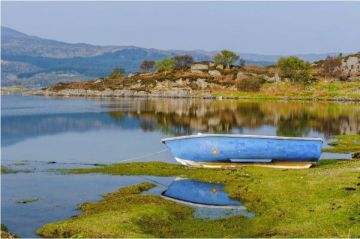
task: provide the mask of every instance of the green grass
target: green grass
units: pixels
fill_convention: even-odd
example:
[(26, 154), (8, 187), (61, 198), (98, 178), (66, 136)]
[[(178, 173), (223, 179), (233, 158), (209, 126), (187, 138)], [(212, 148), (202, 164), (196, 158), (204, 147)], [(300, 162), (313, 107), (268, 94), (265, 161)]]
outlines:
[(331, 82), (327, 82), (320, 80), (306, 86), (302, 86), (297, 84), (292, 84), (288, 82), (270, 83), (264, 83), (258, 92), (230, 91), (213, 91), (213, 95), (218, 97), (221, 96), (242, 98), (249, 99), (270, 99), (274, 100), (283, 99), (310, 100), (335, 100), (358, 101), (360, 100), (360, 95), (359, 91), (360, 87), (360, 82), (341, 82), (337, 81)]
[[(1, 174), (5, 174), (20, 173), (32, 173), (33, 171), (28, 169), (24, 170), (14, 170), (8, 167), (2, 166), (1, 167)], [(12, 165), (16, 166), (20, 166), (24, 164), (19, 164), (21, 163), (18, 164), (16, 163)]]
[(31, 203), (35, 202), (39, 200), (39, 198), (27, 198), (29, 199), (25, 199), (17, 201), (18, 204), (24, 204)]
[(16, 162), (11, 165), (18, 166), (23, 166), (27, 164), (24, 162)]
[(333, 138), (337, 140), (328, 144), (331, 146), (333, 147), (323, 149), (324, 152), (339, 153), (353, 153), (360, 152), (360, 135), (356, 134), (358, 135), (341, 135), (333, 136)]
[(4, 166), (1, 166), (0, 170), (1, 174), (5, 174), (14, 173), (16, 172)]
[(92, 203), (85, 203), (80, 207), (81, 211), (80, 215), (63, 221), (47, 224), (38, 230), (39, 235), (46, 237), (358, 237), (360, 233), (360, 160), (341, 161), (329, 160), (320, 162), (320, 166), (304, 170), (259, 168), (252, 167), (233, 169), (213, 169), (187, 168), (182, 166), (156, 162), (117, 164), (98, 168), (69, 170), (68, 173), (99, 173), (121, 175), (136, 175), (179, 176), (197, 179), (207, 182), (223, 183), (230, 197), (244, 202), (248, 210), (254, 212), (256, 216), (252, 218), (236, 216), (227, 219), (205, 220), (192, 217), (193, 209), (153, 195), (139, 194), (155, 185), (146, 183), (120, 189), (105, 196), (103, 200)]

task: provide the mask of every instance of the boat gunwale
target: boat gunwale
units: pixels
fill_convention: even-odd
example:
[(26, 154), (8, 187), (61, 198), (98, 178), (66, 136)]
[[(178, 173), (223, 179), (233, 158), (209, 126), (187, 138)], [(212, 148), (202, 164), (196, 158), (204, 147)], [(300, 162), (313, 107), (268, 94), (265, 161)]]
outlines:
[(197, 138), (216, 137), (222, 137), (241, 138), (250, 138), (267, 139), (286, 140), (295, 140), (314, 141), (319, 141), (323, 142), (323, 138), (317, 138), (295, 137), (277, 136), (257, 135), (253, 135), (233, 134), (197, 134), (195, 135), (189, 135), (173, 137), (169, 137), (167, 138), (161, 139), (161, 142), (164, 143), (167, 141), (171, 141), (184, 139)]

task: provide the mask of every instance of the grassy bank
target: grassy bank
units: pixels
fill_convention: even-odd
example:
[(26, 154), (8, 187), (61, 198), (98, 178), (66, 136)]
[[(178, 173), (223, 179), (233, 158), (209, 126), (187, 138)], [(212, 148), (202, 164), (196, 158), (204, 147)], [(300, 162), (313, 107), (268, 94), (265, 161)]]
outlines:
[(47, 224), (38, 230), (39, 235), (46, 237), (271, 237), (358, 237), (360, 233), (360, 160), (340, 161), (333, 160), (322, 162), (320, 166), (306, 170), (287, 170), (263, 168), (242, 168), (231, 170), (197, 169), (157, 162), (118, 164), (96, 168), (71, 170), (70, 173), (99, 173), (119, 175), (136, 175), (179, 176), (197, 179), (207, 182), (223, 183), (230, 197), (244, 202), (249, 211), (255, 212), (256, 216), (250, 219), (240, 216), (236, 216), (226, 219), (209, 220), (197, 219), (192, 216), (193, 209), (153, 195), (143, 195), (139, 193), (154, 186), (146, 183), (121, 189), (107, 195), (100, 202), (82, 204), (80, 215), (64, 221)]
[[(319, 76), (313, 82), (308, 84), (298, 83), (292, 83), (285, 79), (281, 81), (267, 80), (263, 80), (273, 77), (274, 73), (272, 68), (263, 68), (254, 70), (250, 65), (246, 67), (236, 70), (223, 71), (221, 76), (212, 76), (207, 72), (197, 73), (193, 73), (189, 71), (175, 71), (164, 73), (153, 73), (139, 74), (129, 77), (124, 77), (116, 79), (99, 79), (95, 81), (66, 83), (59, 83), (42, 91), (38, 91), (33, 94), (83, 96), (116, 97), (128, 96), (139, 97), (200, 97), (198, 98), (209, 97), (242, 98), (251, 99), (279, 99), (314, 100), (325, 100), (360, 101), (360, 81), (343, 81), (326, 79)], [(239, 70), (242, 76), (236, 79), (236, 72)], [(173, 92), (167, 95), (168, 90)]]
[(324, 152), (337, 153), (355, 153), (360, 152), (360, 135), (338, 135), (333, 137), (333, 138), (337, 140), (328, 144), (331, 146), (333, 147), (323, 149)]
[(294, 84), (288, 82), (268, 83), (263, 84), (260, 89), (256, 92), (232, 91), (224, 91), (222, 90), (213, 92), (214, 96), (218, 96), (239, 98), (250, 99), (281, 99), (288, 98), (286, 99), (307, 100), (349, 100), (360, 101), (360, 82), (341, 82), (337, 81), (331, 82), (319, 81), (305, 86)]
[(7, 174), (14, 173), (16, 172), (4, 166), (1, 166), (0, 169), (0, 173), (3, 174)]

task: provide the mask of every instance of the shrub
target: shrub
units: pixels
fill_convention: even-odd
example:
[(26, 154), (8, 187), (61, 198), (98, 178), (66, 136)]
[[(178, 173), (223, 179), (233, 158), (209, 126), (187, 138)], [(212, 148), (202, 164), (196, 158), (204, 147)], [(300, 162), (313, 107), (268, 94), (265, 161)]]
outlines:
[(239, 58), (239, 56), (235, 53), (231, 51), (226, 50), (222, 50), (221, 53), (218, 54), (214, 56), (214, 62), (217, 64), (219, 64), (226, 65), (229, 69), (232, 64), (234, 64)]
[(340, 78), (342, 74), (341, 68), (342, 62), (342, 60), (340, 56), (336, 57), (333, 57), (329, 56), (324, 60), (322, 72), (325, 77), (327, 77)]
[(160, 60), (155, 63), (155, 66), (158, 72), (170, 71), (174, 69), (175, 67), (175, 63), (176, 63), (175, 59), (171, 58), (167, 58), (167, 59)]
[(125, 73), (125, 70), (123, 68), (119, 67), (117, 68), (115, 68), (111, 73), (108, 78), (109, 79), (115, 79), (123, 77)]
[(310, 82), (312, 78), (311, 73), (310, 75), (311, 69), (311, 64), (308, 62), (298, 58), (299, 57), (292, 56), (288, 57), (284, 57), (279, 59), (277, 63), (278, 68), (280, 69), (280, 73), (281, 77), (288, 78), (292, 83), (296, 83), (297, 82), (305, 84)]
[(239, 65), (240, 67), (244, 67), (246, 63), (245, 59), (241, 58), (239, 60)]
[(188, 69), (190, 65), (194, 62), (193, 57), (189, 55), (178, 55), (173, 58), (175, 61), (175, 68), (179, 70), (183, 70)]
[(154, 71), (155, 67), (155, 61), (149, 60), (145, 60), (141, 63), (140, 68), (145, 72)]
[(255, 92), (260, 90), (262, 84), (264, 83), (262, 78), (257, 77), (248, 77), (250, 78), (245, 78), (239, 81), (237, 86), (238, 90), (251, 92)]

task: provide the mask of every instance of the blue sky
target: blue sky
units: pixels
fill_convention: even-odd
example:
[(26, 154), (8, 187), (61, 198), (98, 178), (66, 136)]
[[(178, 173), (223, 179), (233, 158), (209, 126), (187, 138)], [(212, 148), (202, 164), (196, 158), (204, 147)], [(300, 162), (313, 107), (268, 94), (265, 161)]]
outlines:
[(278, 54), (342, 52), (355, 52), (360, 51), (360, 2), (2, 2), (1, 17), (2, 25), (10, 27), (28, 34), (53, 39), (69, 42), (82, 42), (103, 45), (133, 45), (142, 47), (164, 49), (193, 49), (216, 50), (226, 48), (245, 53)]

